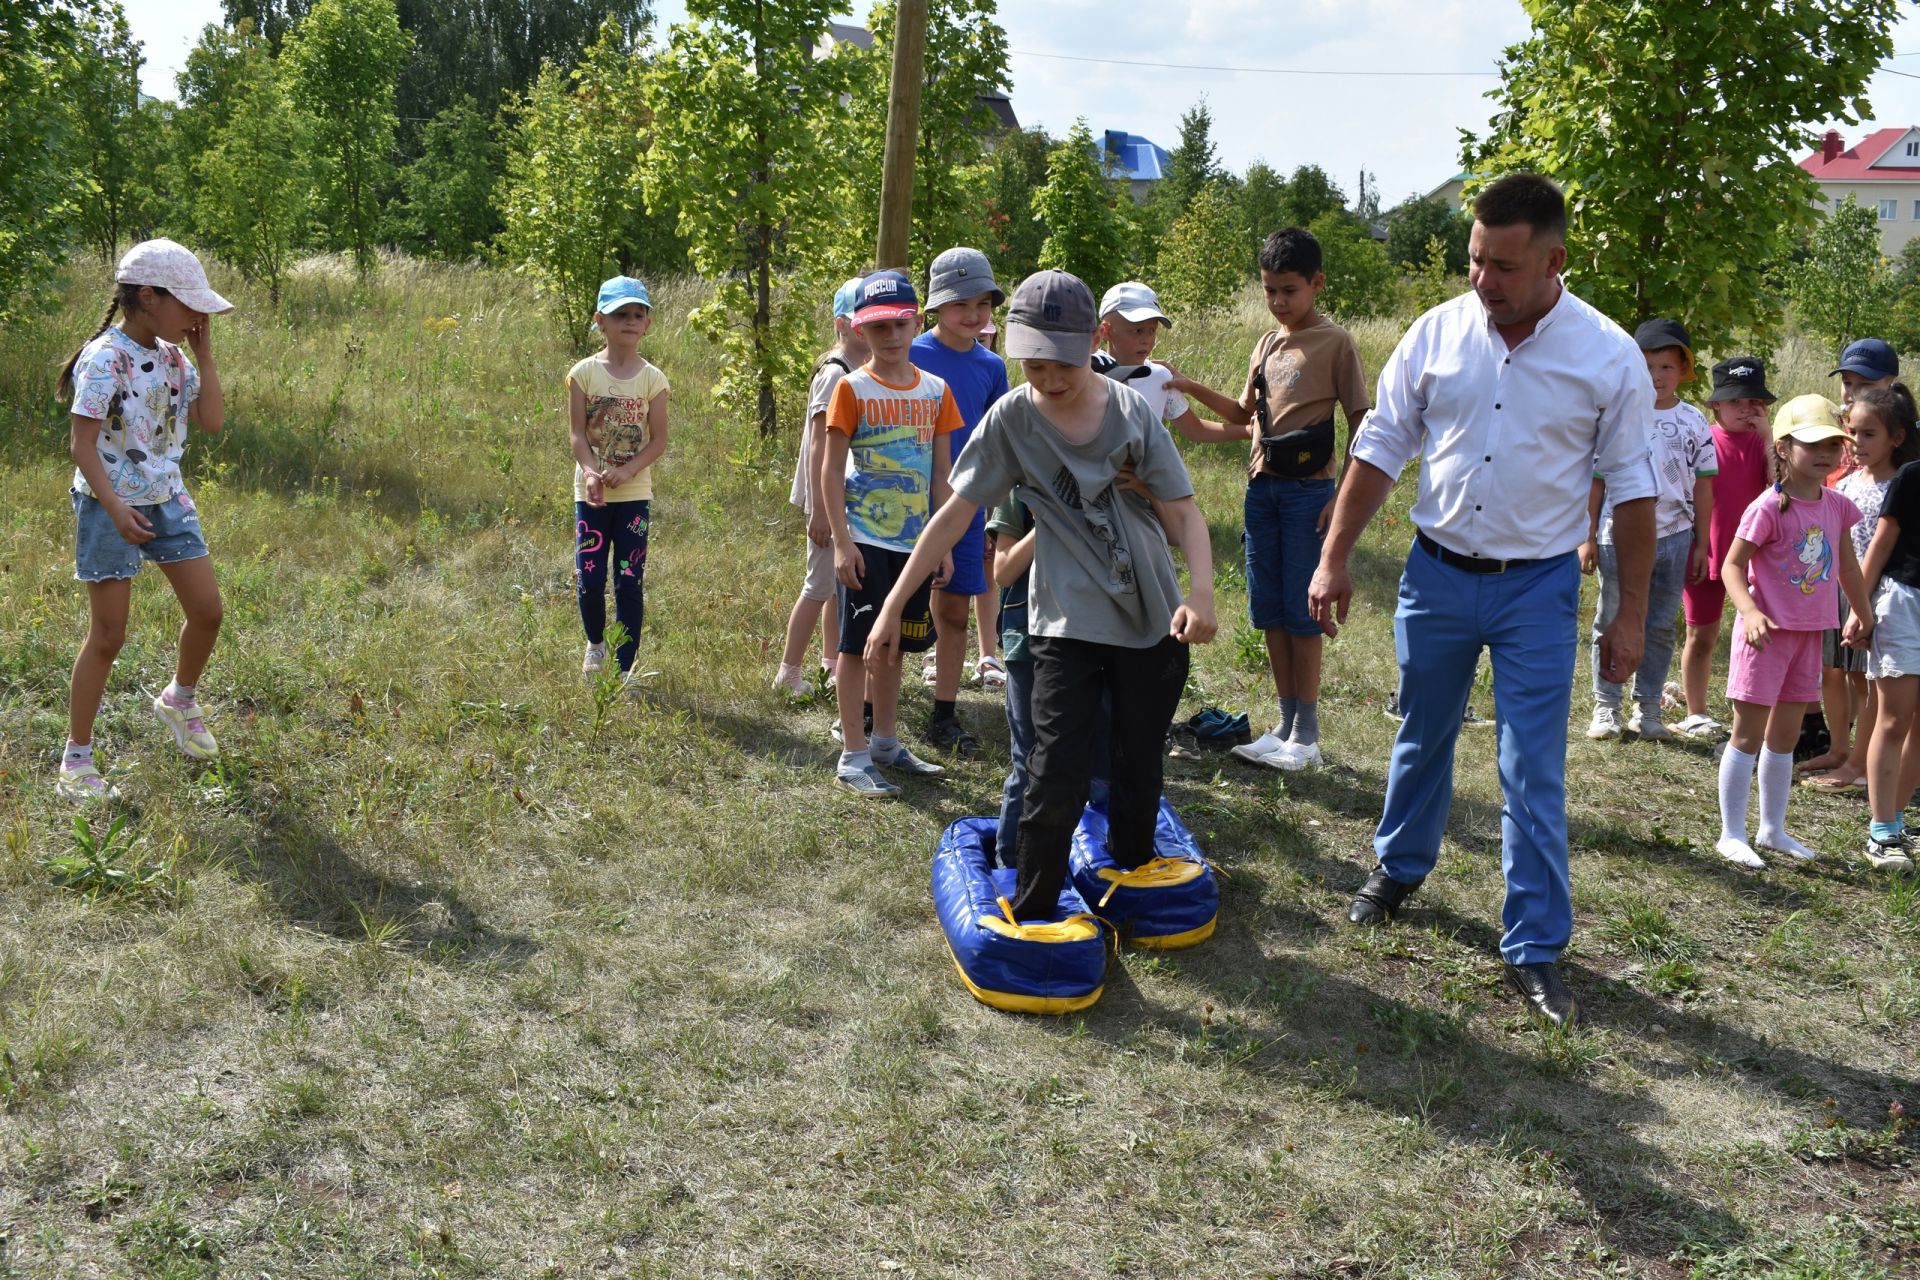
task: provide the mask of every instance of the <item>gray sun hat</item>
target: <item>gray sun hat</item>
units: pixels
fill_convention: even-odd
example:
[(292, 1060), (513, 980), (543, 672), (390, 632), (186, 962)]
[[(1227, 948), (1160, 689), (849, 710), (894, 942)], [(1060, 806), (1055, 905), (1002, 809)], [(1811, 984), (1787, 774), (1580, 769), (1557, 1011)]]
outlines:
[(1083, 366), (1090, 364), (1092, 337), (1099, 323), (1094, 298), (1088, 286), (1076, 276), (1060, 270), (1043, 270), (1024, 279), (1015, 290), (1007, 313), (1005, 353), (1007, 359), (1036, 359)]
[(935, 258), (929, 270), (929, 288), (924, 310), (932, 311), (950, 302), (991, 294), (996, 307), (1006, 302), (1006, 294), (996, 281), (990, 261), (982, 251), (967, 247), (956, 247), (944, 251)]

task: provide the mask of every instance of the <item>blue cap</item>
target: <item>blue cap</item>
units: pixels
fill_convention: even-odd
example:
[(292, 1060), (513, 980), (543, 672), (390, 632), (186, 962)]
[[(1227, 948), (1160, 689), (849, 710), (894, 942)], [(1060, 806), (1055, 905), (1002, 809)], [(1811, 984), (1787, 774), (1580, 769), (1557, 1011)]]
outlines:
[(627, 276), (617, 276), (607, 280), (600, 286), (596, 306), (596, 314), (609, 315), (623, 305), (637, 303), (651, 310), (652, 306), (646, 286), (640, 279)]
[(1839, 366), (1832, 371), (1833, 375), (1848, 372), (1873, 381), (1897, 376), (1899, 372), (1899, 360), (1897, 354), (1886, 341), (1876, 338), (1863, 338), (1850, 343), (1845, 349)]
[(836, 319), (843, 318), (852, 318), (857, 307), (865, 277), (853, 277), (844, 282), (835, 293), (833, 303), (833, 315)]
[(898, 270), (886, 270), (867, 276), (862, 283), (854, 318), (855, 324), (864, 324), (876, 321), (916, 317), (919, 313), (918, 298), (910, 279)]

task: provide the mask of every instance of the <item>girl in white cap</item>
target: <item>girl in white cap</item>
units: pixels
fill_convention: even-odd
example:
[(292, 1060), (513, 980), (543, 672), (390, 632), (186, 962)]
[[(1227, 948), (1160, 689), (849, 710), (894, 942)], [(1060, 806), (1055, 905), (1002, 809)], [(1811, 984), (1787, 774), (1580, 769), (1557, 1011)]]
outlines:
[(91, 625), (72, 672), (69, 733), (56, 784), (59, 793), (79, 801), (114, 797), (115, 790), (100, 774), (93, 753), (92, 727), (116, 656), (124, 643), (133, 579), (144, 559), (156, 563), (171, 583), (185, 616), (174, 680), (151, 703), (183, 752), (193, 759), (213, 759), (219, 752), (196, 701), (196, 687), (217, 639), (223, 607), (196, 508), (179, 471), (189, 422), (212, 432), (224, 425), (224, 401), (210, 340), (210, 317), (233, 309), (210, 285), (203, 267), (190, 251), (169, 239), (138, 243), (126, 253), (115, 272), (116, 289), (100, 328), (63, 369), (58, 392), (71, 401), (72, 496), (76, 519), (76, 578), (88, 584)]

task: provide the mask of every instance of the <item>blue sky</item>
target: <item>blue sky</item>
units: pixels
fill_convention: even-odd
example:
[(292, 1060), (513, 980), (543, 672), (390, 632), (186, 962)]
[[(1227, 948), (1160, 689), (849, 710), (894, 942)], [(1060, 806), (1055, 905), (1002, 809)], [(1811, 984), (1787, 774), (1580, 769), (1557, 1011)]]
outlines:
[[(1495, 58), (1528, 29), (1516, 0), (1209, 0), (1003, 0), (1000, 13), (1013, 50), (1011, 98), (1022, 121), (1060, 133), (1083, 115), (1094, 129), (1124, 128), (1171, 147), (1180, 115), (1204, 94), (1210, 103), (1220, 155), (1237, 172), (1258, 157), (1285, 171), (1305, 162), (1322, 165), (1352, 197), (1362, 165), (1376, 175), (1384, 207), (1436, 185), (1457, 171), (1458, 129), (1484, 129)], [(173, 96), (173, 78), (204, 23), (221, 19), (219, 0), (123, 0), (135, 33), (146, 45), (145, 89), (159, 96)], [(1040, 56), (1047, 54), (1220, 67), (1337, 71), (1482, 71), (1479, 77), (1365, 77), (1348, 74), (1310, 76), (1121, 66)], [(1920, 81), (1882, 71), (1871, 86), (1876, 125), (1920, 124)], [(1920, 12), (1910, 5), (1896, 33), (1896, 49), (1920, 55)], [(657, 11), (662, 26), (684, 17), (684, 0), (661, 0)], [(1920, 76), (1920, 56), (1897, 58), (1890, 68)], [(1866, 132), (1865, 126), (1841, 126), (1849, 142)]]

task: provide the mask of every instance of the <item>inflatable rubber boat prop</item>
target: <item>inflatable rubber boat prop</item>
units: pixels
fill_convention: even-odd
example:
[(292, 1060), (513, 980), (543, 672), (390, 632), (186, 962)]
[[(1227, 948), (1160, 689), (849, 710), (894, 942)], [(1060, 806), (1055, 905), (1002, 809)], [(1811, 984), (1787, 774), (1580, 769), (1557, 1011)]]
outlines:
[(1044, 920), (1014, 921), (1009, 904), (1016, 887), (1016, 869), (992, 867), (989, 849), (997, 833), (997, 819), (965, 817), (948, 826), (933, 857), (931, 877), (933, 898), (952, 958), (968, 990), (984, 1004), (1006, 1011), (1054, 1015), (1079, 1011), (1093, 1005), (1102, 995), (1112, 934), (1108, 926), (1092, 913), (1071, 880), (1063, 885), (1057, 910)]
[(1073, 836), (1069, 862), (1070, 884), (1095, 915), (1129, 932), (1129, 940), (1139, 948), (1175, 949), (1193, 946), (1211, 936), (1216, 926), (1219, 898), (1215, 873), (1189, 830), (1163, 796), (1156, 822), (1154, 856), (1139, 868), (1122, 870), (1108, 854), (1108, 819), (1104, 808), (1089, 803)]

